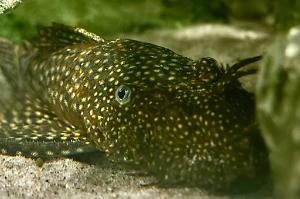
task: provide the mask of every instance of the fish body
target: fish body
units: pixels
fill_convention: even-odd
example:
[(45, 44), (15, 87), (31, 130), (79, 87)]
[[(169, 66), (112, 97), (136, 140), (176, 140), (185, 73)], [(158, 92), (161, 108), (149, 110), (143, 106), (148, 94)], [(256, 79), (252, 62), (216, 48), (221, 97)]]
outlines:
[(17, 91), (13, 97), (12, 104), (2, 103), (2, 119), (0, 123), (0, 149), (2, 154), (14, 155), (18, 154), (30, 157), (55, 157), (91, 151), (97, 149), (104, 152), (110, 160), (137, 166), (156, 176), (161, 183), (167, 185), (180, 184), (203, 187), (215, 190), (228, 189), (235, 180), (243, 177), (254, 179), (258, 177), (266, 164), (266, 151), (255, 126), (254, 102), (252, 94), (242, 89), (238, 78), (254, 72), (250, 70), (246, 71), (238, 70), (245, 65), (257, 61), (260, 57), (246, 59), (226, 69), (211, 58), (204, 58), (195, 61), (160, 46), (128, 39), (105, 40), (94, 34), (81, 29), (55, 24), (52, 26), (41, 29), (39, 38), (27, 45), (17, 46), (6, 40), (0, 41), (0, 45), (4, 50), (0, 54), (1, 68), (11, 85), (13, 91)]

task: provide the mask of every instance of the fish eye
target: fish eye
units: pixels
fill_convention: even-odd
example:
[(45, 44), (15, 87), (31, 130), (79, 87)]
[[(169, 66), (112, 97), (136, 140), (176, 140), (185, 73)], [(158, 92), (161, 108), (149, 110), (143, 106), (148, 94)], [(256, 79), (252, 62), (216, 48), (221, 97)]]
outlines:
[(121, 104), (125, 104), (129, 102), (130, 102), (131, 98), (132, 92), (131, 88), (125, 85), (122, 85), (118, 87), (115, 93), (116, 100)]

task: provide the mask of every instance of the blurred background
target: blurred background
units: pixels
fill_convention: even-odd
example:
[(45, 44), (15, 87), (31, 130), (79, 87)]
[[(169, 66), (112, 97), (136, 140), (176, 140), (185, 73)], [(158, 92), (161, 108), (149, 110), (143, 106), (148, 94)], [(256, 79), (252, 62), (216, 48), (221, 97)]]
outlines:
[(0, 0), (0, 37), (8, 38), (16, 42), (20, 42), (36, 35), (36, 27), (40, 25), (49, 25), (53, 22), (82, 27), (105, 38), (127, 37), (157, 44), (171, 49), (183, 55), (196, 59), (206, 56), (214, 57), (224, 63), (230, 63), (242, 58), (263, 54), (264, 58), (259, 67), (258, 79), (252, 78), (244, 80), (244, 86), (256, 93), (257, 113), (258, 123), (270, 152), (270, 157), (272, 172), (275, 183), (275, 197), (282, 199), (295, 199), (300, 198), (300, 72), (300, 1), (293, 0), (166, 0), (46, 0)]
[[(117, 0), (91, 0), (87, 1), (83, 0), (78, 0), (74, 1), (70, 0), (26, 0), (13, 11), (7, 9), (5, 15), (0, 16), (0, 35), (17, 40), (31, 36), (35, 31), (36, 25), (46, 25), (52, 22), (58, 22), (71, 25), (84, 27), (91, 31), (99, 33), (104, 36), (107, 35), (112, 36), (120, 32), (132, 32), (137, 33), (152, 29), (159, 29), (163, 28), (178, 29), (193, 24), (217, 22), (220, 23), (234, 23), (243, 22), (254, 23), (263, 27), (274, 28), (280, 24), (280, 28), (284, 29), (292, 24), (299, 19), (299, 5), (295, 6), (296, 1), (292, 0), (285, 1), (281, 0), (216, 0), (212, 1), (202, 0), (187, 0), (183, 1), (179, 0), (125, 0), (121, 1)], [(12, 4), (13, 1), (2, 0), (0, 7), (3, 13), (6, 4)]]

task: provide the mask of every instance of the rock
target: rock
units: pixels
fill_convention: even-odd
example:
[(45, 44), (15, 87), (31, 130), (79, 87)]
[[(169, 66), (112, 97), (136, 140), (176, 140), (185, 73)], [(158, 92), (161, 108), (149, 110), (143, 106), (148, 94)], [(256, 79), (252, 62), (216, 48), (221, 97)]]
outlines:
[(278, 35), (277, 38), (270, 47), (262, 65), (262, 68), (258, 76), (257, 97), (257, 112), (263, 135), (269, 149), (271, 165), (275, 182), (275, 194), (277, 198), (292, 199), (300, 199), (300, 110), (300, 27), (292, 27), (287, 35)]

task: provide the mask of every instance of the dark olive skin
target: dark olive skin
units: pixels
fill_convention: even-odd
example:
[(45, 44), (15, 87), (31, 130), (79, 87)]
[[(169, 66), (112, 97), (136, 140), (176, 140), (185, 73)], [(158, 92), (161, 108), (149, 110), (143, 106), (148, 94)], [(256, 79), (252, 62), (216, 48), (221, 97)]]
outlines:
[[(86, 152), (98, 149), (104, 152), (111, 161), (133, 165), (157, 177), (161, 185), (167, 186), (178, 185), (202, 187), (211, 190), (228, 190), (239, 179), (257, 179), (266, 165), (267, 155), (255, 124), (254, 104), (253, 95), (243, 89), (238, 79), (243, 76), (254, 73), (254, 70), (239, 70), (245, 66), (260, 59), (260, 56), (246, 59), (225, 68), (215, 60), (208, 57), (195, 61), (160, 46), (128, 39), (105, 40), (94, 34), (81, 29), (56, 24), (40, 30), (40, 37), (24, 46), (17, 46), (7, 41), (0, 42), (5, 49), (0, 56), (7, 55), (1, 66), (13, 89), (18, 91), (14, 99), (17, 106), (5, 108), (3, 105), (0, 126), (0, 148), (2, 154), (14, 155), (18, 154), (28, 157), (42, 158), (55, 157)], [(17, 69), (13, 72), (8, 67)]]

